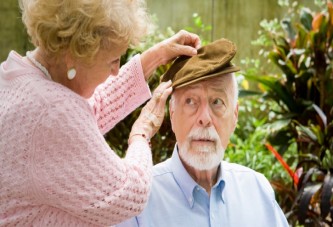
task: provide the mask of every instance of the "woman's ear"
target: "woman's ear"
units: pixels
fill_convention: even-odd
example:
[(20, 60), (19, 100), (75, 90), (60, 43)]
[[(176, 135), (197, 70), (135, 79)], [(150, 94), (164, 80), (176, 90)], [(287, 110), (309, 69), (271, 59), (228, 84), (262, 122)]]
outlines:
[(64, 55), (64, 58), (66, 66), (67, 69), (72, 68), (74, 65), (74, 60), (72, 56), (72, 55), (69, 50), (67, 50)]

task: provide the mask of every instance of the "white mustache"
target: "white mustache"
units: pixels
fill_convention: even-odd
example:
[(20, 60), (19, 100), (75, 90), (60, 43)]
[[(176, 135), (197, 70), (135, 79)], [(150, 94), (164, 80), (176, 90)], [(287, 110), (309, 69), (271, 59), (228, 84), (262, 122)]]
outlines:
[(188, 136), (189, 139), (192, 140), (206, 140), (215, 142), (220, 139), (215, 129), (211, 128), (194, 128), (196, 129), (191, 130)]

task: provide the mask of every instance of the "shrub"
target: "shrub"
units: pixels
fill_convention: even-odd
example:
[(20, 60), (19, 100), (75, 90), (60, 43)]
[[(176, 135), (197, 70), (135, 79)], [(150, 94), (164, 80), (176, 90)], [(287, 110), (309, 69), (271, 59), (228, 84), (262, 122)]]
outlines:
[(308, 226), (333, 226), (333, 201), (332, 197), (333, 179), (332, 173), (333, 167), (333, 76), (332, 69), (333, 47), (332, 43), (333, 35), (333, 5), (329, 0), (318, 13), (307, 8), (299, 7), (295, 4), (288, 8), (294, 11), (278, 23), (275, 19), (272, 23), (267, 22), (263, 23), (263, 30), (261, 37), (256, 41), (266, 47), (268, 59), (276, 66), (279, 72), (274, 75), (265, 75), (259, 76), (251, 73), (245, 73), (245, 77), (260, 84), (265, 98), (274, 101), (277, 107), (274, 111), (276, 116), (270, 127), (271, 128), (270, 139), (271, 143), (278, 147), (282, 155), (292, 143), (297, 143), (298, 161), (297, 168), (303, 172), (296, 189), (297, 195), (294, 202), (287, 215), (290, 223), (295, 224), (299, 223)]

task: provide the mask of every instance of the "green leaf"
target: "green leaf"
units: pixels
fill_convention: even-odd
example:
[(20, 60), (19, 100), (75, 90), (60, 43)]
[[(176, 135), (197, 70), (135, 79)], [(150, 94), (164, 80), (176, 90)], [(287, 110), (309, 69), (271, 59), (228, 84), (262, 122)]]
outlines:
[(309, 153), (303, 154), (305, 153), (301, 153), (300, 155), (299, 153), (299, 157), (302, 161), (299, 162), (299, 166), (300, 166), (305, 163), (313, 163), (319, 166), (321, 165), (321, 161), (320, 161), (319, 157), (313, 154)]
[(317, 139), (319, 145), (323, 145), (324, 143), (324, 134), (319, 125), (315, 125), (311, 124), (310, 127), (312, 131), (315, 135)]
[(239, 91), (239, 98), (245, 98), (243, 97), (253, 96), (262, 95), (262, 92), (252, 90), (248, 90), (242, 89)]
[(306, 49), (307, 47), (307, 43), (309, 38), (308, 33), (308, 31), (302, 26), (298, 24), (297, 23), (298, 34), (296, 40), (296, 48), (303, 49), (303, 48)]
[(310, 128), (302, 125), (298, 125), (297, 127), (296, 125), (296, 129), (301, 137), (306, 137), (310, 139), (314, 142), (318, 142), (318, 138), (316, 136)]
[(325, 177), (322, 189), (321, 196), (320, 209), (322, 218), (326, 218), (330, 211), (333, 207), (331, 209), (331, 201), (333, 185), (333, 177), (329, 172)]
[(320, 117), (322, 121), (323, 125), (324, 123), (325, 129), (327, 126), (327, 118), (325, 114), (321, 109), (321, 108), (316, 105), (317, 104), (312, 104), (313, 107)]
[(313, 196), (321, 187), (321, 183), (315, 183), (317, 184), (312, 184), (308, 185), (305, 187), (300, 199), (299, 203), (298, 218), (300, 222), (300, 224), (305, 224), (305, 221), (307, 217), (307, 213), (309, 206), (309, 204)]
[(311, 12), (308, 8), (302, 8), (300, 14), (300, 19), (301, 23), (304, 27), (306, 29), (309, 31), (312, 29), (312, 22), (313, 18)]
[(279, 120), (275, 120), (273, 123), (267, 124), (267, 130), (272, 133), (279, 131), (284, 128), (288, 126), (290, 124), (291, 120), (292, 119), (283, 119)]
[(297, 103), (293, 100), (293, 96), (286, 88), (283, 84), (281, 84), (279, 80), (271, 76), (257, 76), (245, 75), (246, 78), (260, 83), (266, 87), (267, 87), (272, 96), (274, 96), (276, 101), (279, 103), (279, 101), (282, 101), (288, 108), (291, 112), (297, 112), (299, 111)]
[(292, 40), (294, 40), (295, 36), (295, 32), (291, 24), (291, 22), (290, 18), (286, 18), (282, 20), (281, 21), (281, 26), (287, 34), (289, 39)]

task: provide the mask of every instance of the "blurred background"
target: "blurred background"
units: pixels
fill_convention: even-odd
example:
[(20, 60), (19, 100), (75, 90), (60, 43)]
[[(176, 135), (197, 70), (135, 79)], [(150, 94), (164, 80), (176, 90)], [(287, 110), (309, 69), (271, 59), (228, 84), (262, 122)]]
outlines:
[[(224, 159), (249, 167), (265, 175), (275, 190), (277, 201), (285, 213), (291, 226), (306, 227), (333, 226), (333, 56), (333, 4), (330, 0), (183, 0), (146, 0), (148, 9), (152, 15), (155, 25), (151, 33), (141, 45), (130, 48), (122, 58), (121, 64), (125, 64), (128, 59), (182, 29), (197, 33), (206, 44), (222, 37), (232, 40), (238, 46), (238, 52), (233, 62), (242, 68), (237, 77), (240, 91), (239, 98), (239, 114), (238, 125), (227, 149)], [(33, 48), (22, 24), (17, 0), (1, 0), (0, 5), (0, 62), (4, 61), (12, 49), (23, 55)], [(153, 160), (155, 164), (165, 160), (171, 155), (175, 144), (175, 139), (170, 126), (167, 110), (166, 117), (159, 131), (152, 139)], [(127, 139), (132, 125), (140, 112), (140, 107), (104, 136), (110, 146), (119, 156), (123, 157), (127, 148)], [(152, 90), (158, 85), (160, 76), (167, 70), (170, 64), (158, 68), (148, 83)]]
[[(287, 12), (284, 8), (280, 6), (278, 0), (181, 0), (146, 0), (150, 14), (155, 15), (157, 25), (162, 32), (169, 27), (176, 31), (193, 27), (193, 15), (196, 14), (200, 16), (204, 25), (211, 26), (211, 29), (201, 33), (204, 39), (210, 41), (223, 37), (227, 38), (235, 42), (238, 47), (239, 51), (236, 56), (236, 61), (238, 62), (246, 57), (255, 57), (258, 53), (258, 48), (251, 45), (251, 41), (257, 38), (261, 20), (265, 19), (270, 20), (274, 18), (282, 18)], [(20, 13), (17, 0), (1, 0), (0, 5), (0, 33), (2, 38), (0, 41), (0, 61), (5, 60), (10, 50), (17, 50), (20, 54), (24, 54), (29, 47), (29, 42), (23, 26), (21, 22)], [(299, 4), (305, 4), (310, 7), (314, 7), (314, 1), (308, 0), (298, 0)]]

